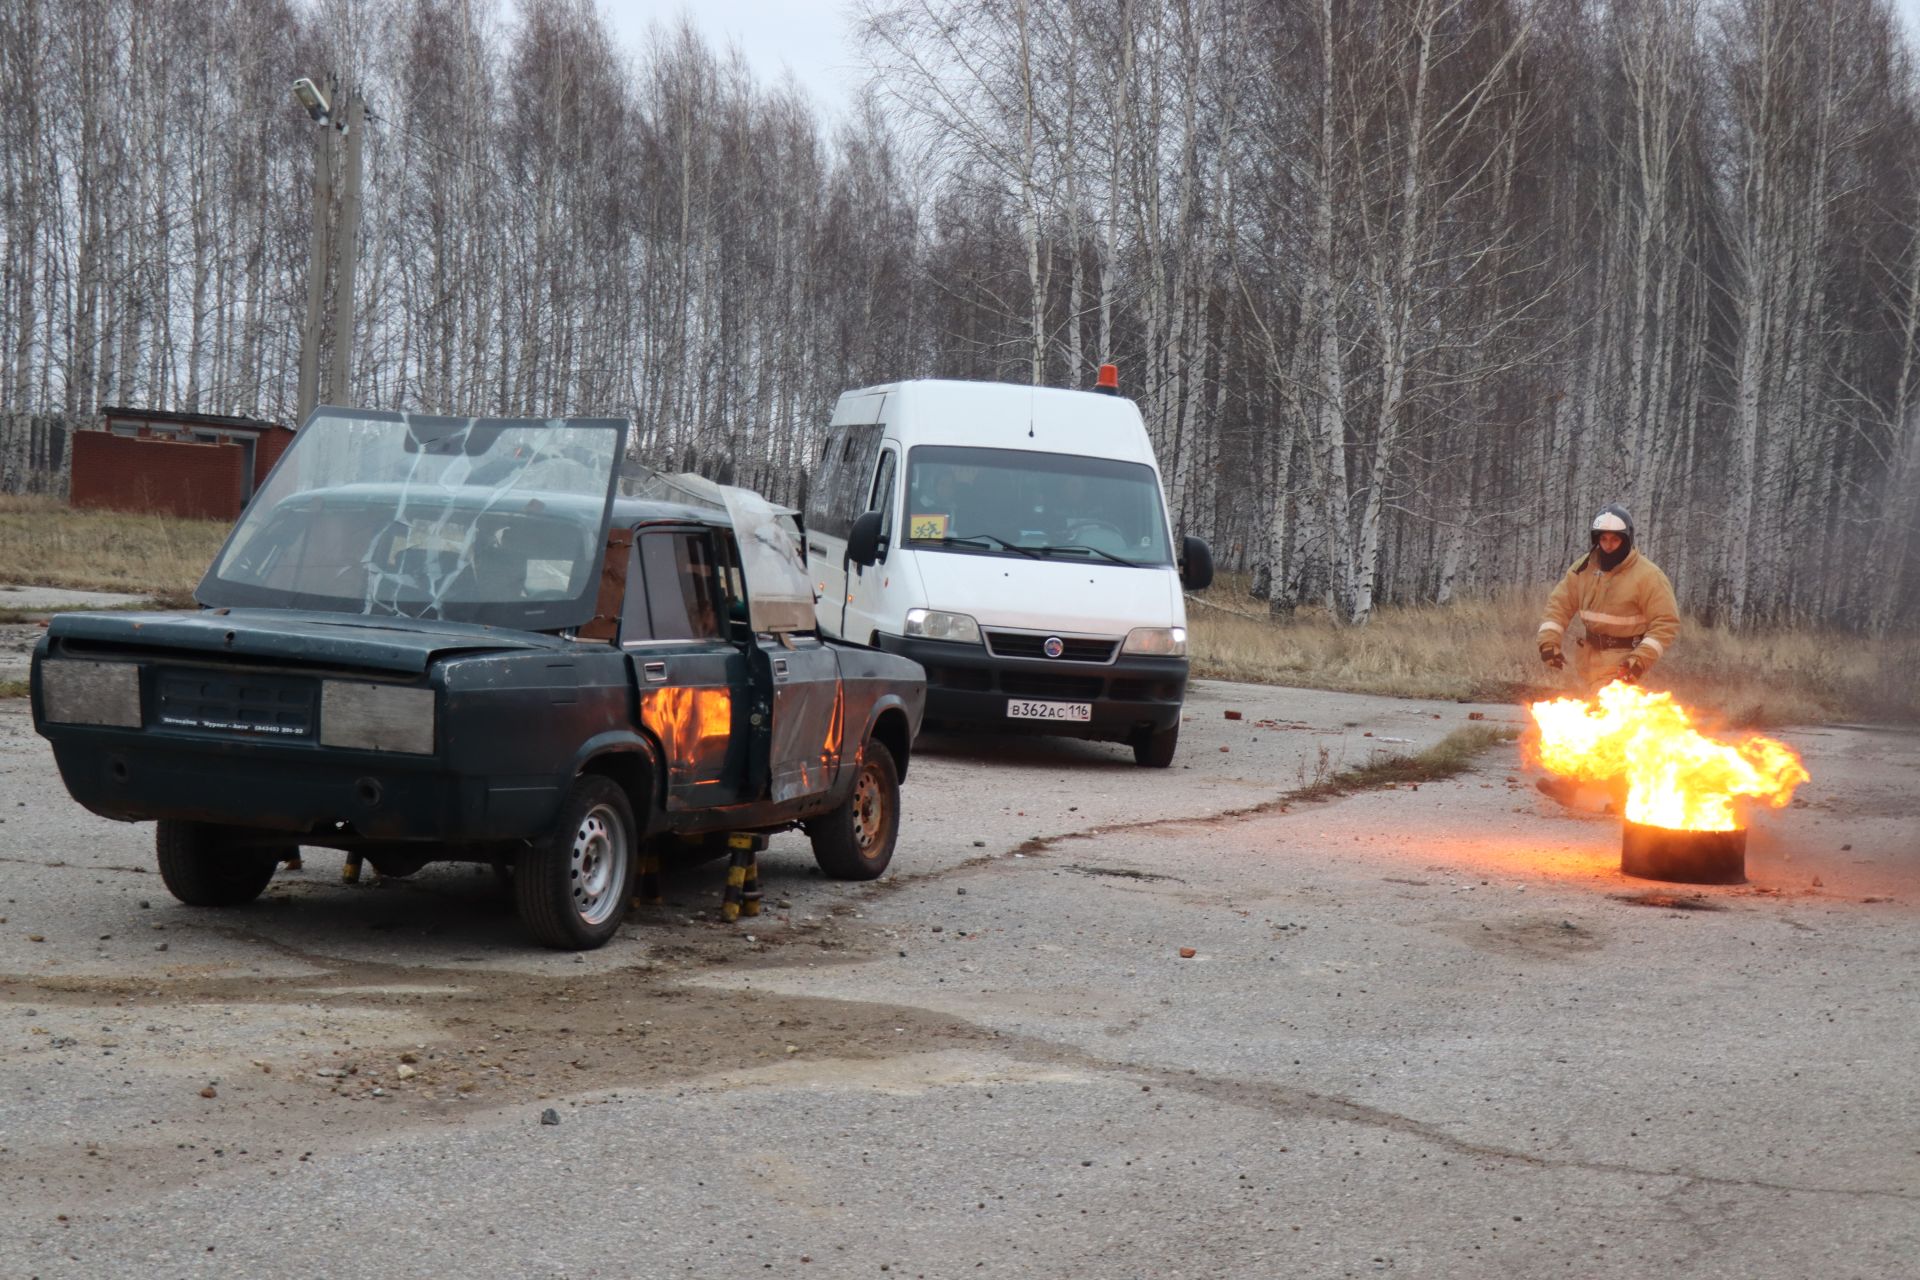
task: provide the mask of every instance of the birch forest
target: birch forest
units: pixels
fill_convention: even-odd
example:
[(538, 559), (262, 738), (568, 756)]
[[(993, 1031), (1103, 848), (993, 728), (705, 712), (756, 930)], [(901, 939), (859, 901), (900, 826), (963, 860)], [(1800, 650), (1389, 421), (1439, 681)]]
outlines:
[[(1581, 549), (1592, 513), (1622, 500), (1692, 614), (1738, 625), (1838, 625), (1874, 633), (1920, 624), (1920, 99), (1911, 40), (1885, 0), (864, 0), (847, 8), (857, 108), (843, 121), (680, 24), (628, 49), (584, 0), (0, 0), (0, 409), (17, 418), (83, 420), (110, 404), (292, 419), (311, 234), (315, 126), (288, 93), (300, 75), (352, 85), (369, 107), (353, 331), (323, 337), (352, 404), (440, 412), (630, 415), (639, 457), (797, 499), (836, 394), (848, 387), (926, 376), (1084, 386), (1111, 360), (1153, 432), (1177, 532), (1203, 535), (1276, 614), (1316, 605), (1363, 625), (1376, 608), (1551, 581)], [(35, 465), (17, 433), (0, 456), (0, 489)]]

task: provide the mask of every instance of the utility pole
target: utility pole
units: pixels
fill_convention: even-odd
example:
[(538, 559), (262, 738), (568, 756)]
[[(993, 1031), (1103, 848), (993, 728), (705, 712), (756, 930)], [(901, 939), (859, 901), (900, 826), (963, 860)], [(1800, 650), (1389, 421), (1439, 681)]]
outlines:
[(328, 103), (309, 81), (296, 82), (295, 93), (315, 119), (312, 227), (306, 311), (299, 368), (297, 424), (303, 424), (317, 402), (318, 362), (328, 269), (331, 253), (329, 229), (332, 198), (331, 165), (331, 132)]
[(330, 403), (338, 403), (350, 395), (350, 378), (353, 350), (353, 302), (358, 250), (357, 240), (361, 215), (361, 161), (366, 103), (350, 90), (346, 102), (335, 109), (345, 144), (340, 224), (336, 246), (339, 258), (336, 280), (334, 339), (325, 399)]

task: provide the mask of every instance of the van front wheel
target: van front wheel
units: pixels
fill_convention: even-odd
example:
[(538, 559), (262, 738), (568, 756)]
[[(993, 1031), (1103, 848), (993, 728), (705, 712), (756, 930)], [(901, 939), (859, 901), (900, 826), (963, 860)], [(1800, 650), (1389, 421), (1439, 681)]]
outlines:
[(1176, 752), (1179, 734), (1179, 726), (1177, 722), (1172, 726), (1161, 731), (1142, 731), (1136, 734), (1131, 742), (1137, 766), (1153, 768), (1166, 768), (1170, 766)]

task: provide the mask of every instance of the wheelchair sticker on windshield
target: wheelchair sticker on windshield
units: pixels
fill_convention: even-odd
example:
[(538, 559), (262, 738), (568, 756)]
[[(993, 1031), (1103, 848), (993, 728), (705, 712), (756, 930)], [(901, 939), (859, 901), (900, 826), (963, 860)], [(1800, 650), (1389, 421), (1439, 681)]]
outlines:
[(949, 516), (945, 514), (914, 514), (909, 517), (909, 537), (913, 540), (938, 540), (947, 536)]

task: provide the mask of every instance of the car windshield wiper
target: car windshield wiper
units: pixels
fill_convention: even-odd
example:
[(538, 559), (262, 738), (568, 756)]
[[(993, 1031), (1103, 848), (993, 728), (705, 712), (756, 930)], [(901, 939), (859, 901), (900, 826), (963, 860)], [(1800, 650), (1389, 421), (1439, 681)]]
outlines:
[(1037, 548), (1041, 553), (1075, 552), (1083, 552), (1101, 557), (1111, 562), (1128, 567), (1142, 567), (1139, 563), (1119, 556), (1099, 548), (1081, 544), (1051, 544)]
[(1041, 558), (1039, 550), (1018, 545), (991, 534), (982, 534), (963, 536), (945, 535), (936, 540), (940, 545), (969, 545), (978, 546), (984, 543), (990, 543), (1011, 551), (1036, 559)]

